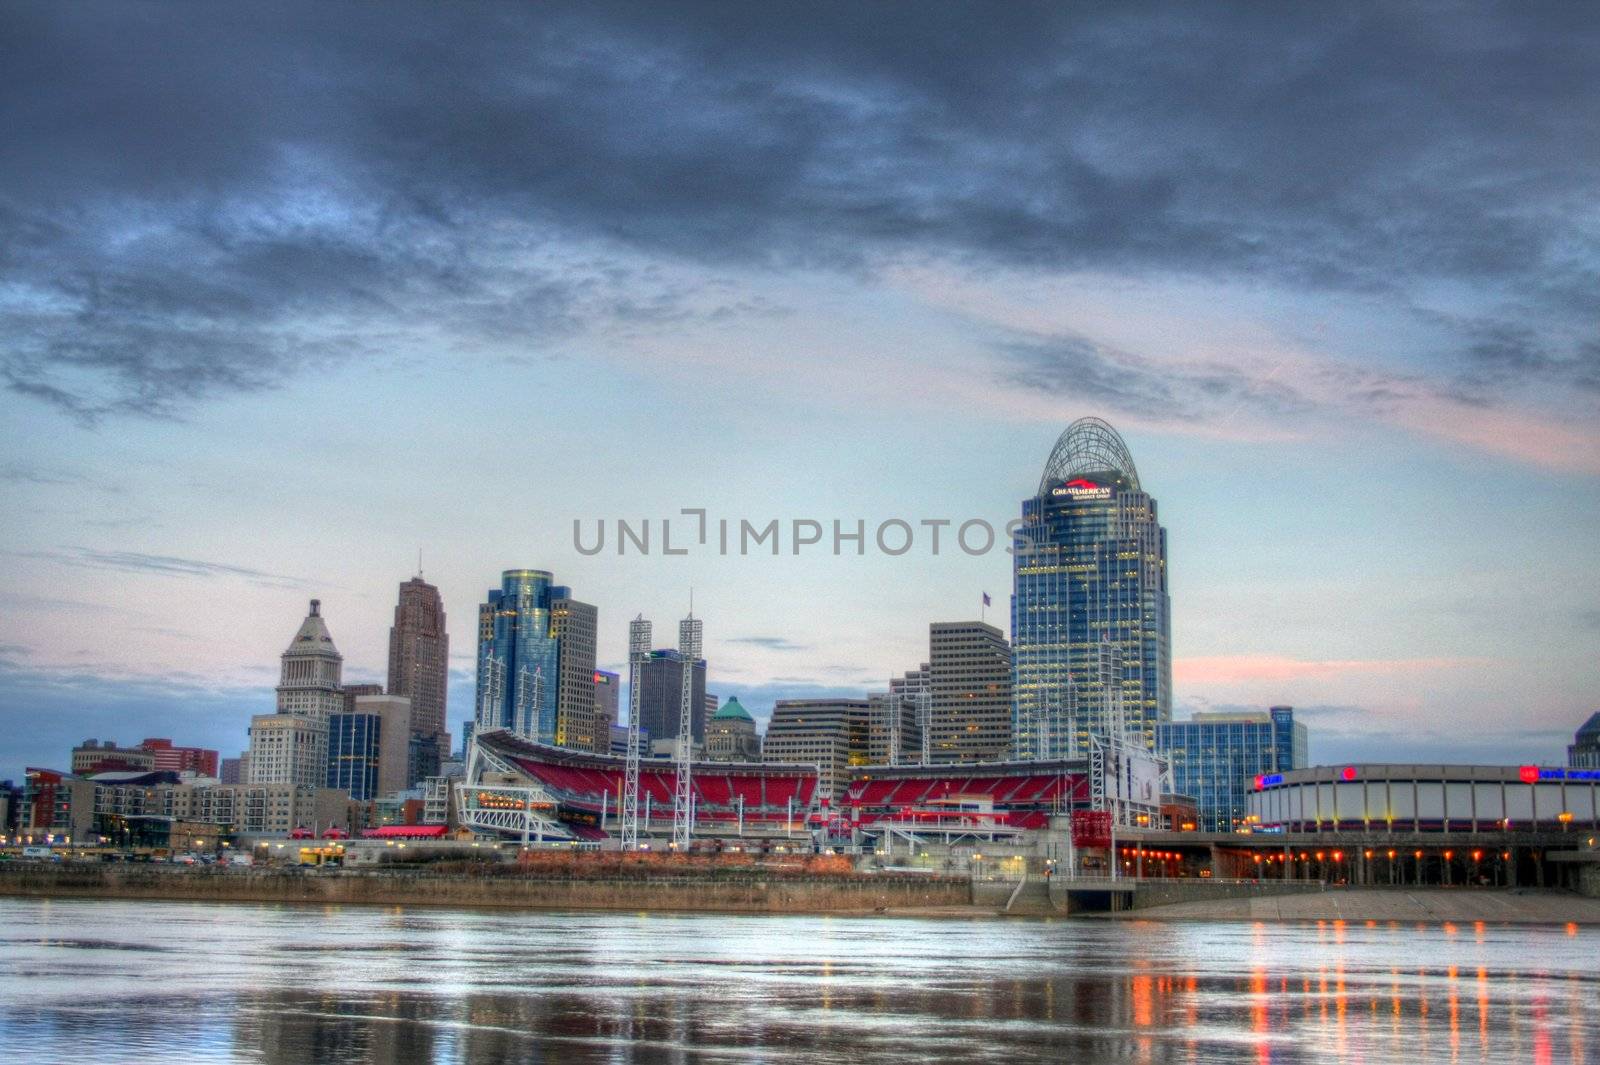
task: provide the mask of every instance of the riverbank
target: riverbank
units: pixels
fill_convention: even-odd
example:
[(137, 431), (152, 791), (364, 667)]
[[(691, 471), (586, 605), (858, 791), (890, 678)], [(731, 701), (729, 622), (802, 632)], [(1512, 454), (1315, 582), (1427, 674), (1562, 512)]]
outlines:
[(407, 870), (359, 871), (350, 870), (189, 868), (157, 865), (17, 864), (0, 869), (0, 896), (316, 904), (397, 905), (544, 910), (604, 910), (797, 914), (983, 911), (971, 908), (971, 887), (966, 878), (886, 875), (769, 875), (745, 869), (724, 872), (690, 871), (675, 875), (585, 877), (529, 874), (453, 875)]
[(1561, 924), (1600, 925), (1600, 900), (1568, 893), (1528, 890), (1444, 889), (1330, 889), (1321, 893), (1186, 902), (1093, 916), (1115, 919), (1183, 921), (1306, 921), (1335, 920), (1367, 922)]

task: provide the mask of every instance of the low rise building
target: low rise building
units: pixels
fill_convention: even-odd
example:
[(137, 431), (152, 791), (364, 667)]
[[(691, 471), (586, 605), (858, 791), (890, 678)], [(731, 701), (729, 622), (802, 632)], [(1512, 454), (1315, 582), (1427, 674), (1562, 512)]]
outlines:
[(150, 753), (153, 758), (152, 770), (179, 773), (189, 773), (208, 778), (219, 778), (220, 756), (218, 751), (196, 747), (176, 746), (168, 738), (146, 738), (140, 743), (139, 748)]
[(1250, 824), (1257, 831), (1395, 833), (1455, 832), (1460, 833), (1534, 831), (1600, 830), (1600, 770), (1560, 767), (1415, 764), (1356, 764), (1340, 766), (1321, 766), (1260, 775), (1254, 782), (1248, 801)]
[(235, 785), (180, 783), (172, 773), (110, 773), (91, 778), (39, 769), (29, 769), (23, 836), (69, 838), (83, 842), (105, 834), (127, 818), (162, 817), (211, 825), (230, 836), (286, 836), (299, 827), (320, 832), (334, 826), (348, 832), (361, 821), (347, 796), (335, 790), (301, 785)]
[(113, 771), (150, 771), (156, 768), (154, 753), (139, 747), (121, 748), (113, 741), (100, 741), (96, 739), (88, 739), (70, 751), (70, 774), (81, 776)]

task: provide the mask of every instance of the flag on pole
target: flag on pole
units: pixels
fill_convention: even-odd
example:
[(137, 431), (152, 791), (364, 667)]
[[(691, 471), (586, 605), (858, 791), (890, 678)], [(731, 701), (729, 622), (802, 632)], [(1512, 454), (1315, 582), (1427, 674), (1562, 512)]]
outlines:
[(982, 605), (985, 607), (992, 605), (991, 598), (987, 592), (982, 592)]

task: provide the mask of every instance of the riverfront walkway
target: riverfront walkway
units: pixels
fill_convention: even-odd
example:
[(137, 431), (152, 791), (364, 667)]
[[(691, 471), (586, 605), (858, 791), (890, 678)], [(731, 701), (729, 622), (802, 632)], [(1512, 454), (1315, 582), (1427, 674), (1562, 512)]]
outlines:
[(1319, 920), (1423, 922), (1561, 923), (1600, 924), (1600, 900), (1566, 893), (1528, 890), (1505, 891), (1470, 889), (1331, 889), (1320, 893), (1187, 902), (1099, 916), (1127, 919), (1180, 920)]

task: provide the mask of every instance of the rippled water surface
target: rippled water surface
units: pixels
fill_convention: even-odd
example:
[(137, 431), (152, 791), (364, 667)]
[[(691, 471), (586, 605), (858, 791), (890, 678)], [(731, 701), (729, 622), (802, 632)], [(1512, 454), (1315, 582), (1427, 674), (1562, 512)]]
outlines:
[(777, 1061), (858, 1063), (872, 1060), (1255, 1062), (1600, 1061), (1600, 932), (1594, 928), (981, 920), (467, 912), (428, 909), (318, 908), (172, 903), (0, 900), (0, 1044), (7, 1062), (236, 1061), (280, 1063), (526, 1061), (532, 1062)]

